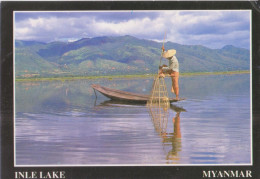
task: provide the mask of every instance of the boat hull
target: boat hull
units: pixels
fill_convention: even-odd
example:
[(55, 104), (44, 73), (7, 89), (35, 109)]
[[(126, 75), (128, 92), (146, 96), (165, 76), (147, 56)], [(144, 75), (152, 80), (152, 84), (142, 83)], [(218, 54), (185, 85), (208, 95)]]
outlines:
[[(123, 101), (133, 103), (147, 103), (147, 100), (148, 102), (150, 96), (149, 95), (145, 95), (134, 93), (118, 90), (105, 87), (96, 84), (92, 84), (91, 87), (95, 90), (99, 92), (105, 96), (113, 100), (119, 101)], [(185, 99), (183, 98), (178, 99), (172, 98), (169, 99), (170, 103), (175, 102), (181, 101)]]

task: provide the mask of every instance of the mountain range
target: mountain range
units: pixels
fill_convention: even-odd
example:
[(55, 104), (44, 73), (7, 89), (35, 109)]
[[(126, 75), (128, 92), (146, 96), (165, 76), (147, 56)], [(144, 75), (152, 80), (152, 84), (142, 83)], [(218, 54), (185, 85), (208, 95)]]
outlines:
[[(106, 75), (133, 74), (152, 74), (157, 72), (160, 61), (162, 43), (150, 40), (136, 38), (132, 36), (126, 35), (127, 36), (108, 37), (108, 36), (89, 38), (84, 38), (74, 42), (53, 42), (47, 43), (32, 41), (15, 40), (15, 69), (16, 77), (20, 78), (37, 77), (81, 76)], [(227, 45), (220, 49), (211, 49), (201, 45), (184, 45), (171, 42), (166, 42), (164, 45), (166, 49), (177, 49), (176, 57), (178, 58), (180, 66), (180, 72), (208, 72), (225, 71), (250, 70), (250, 51), (247, 49), (235, 47), (231, 45)], [(168, 64), (167, 59), (162, 59), (162, 64)]]

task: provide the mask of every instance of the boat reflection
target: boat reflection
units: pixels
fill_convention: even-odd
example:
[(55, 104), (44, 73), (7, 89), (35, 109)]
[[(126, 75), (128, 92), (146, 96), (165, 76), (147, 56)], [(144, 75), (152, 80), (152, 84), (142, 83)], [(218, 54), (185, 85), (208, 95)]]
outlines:
[[(168, 164), (173, 164), (177, 163), (180, 159), (179, 155), (178, 154), (181, 150), (181, 137), (180, 118), (180, 114), (181, 112), (185, 112), (186, 110), (177, 106), (173, 105), (170, 106), (170, 108), (167, 108), (167, 106), (159, 105), (160, 104), (155, 104), (153, 105), (147, 105), (151, 119), (154, 125), (156, 131), (161, 138), (162, 140), (163, 148), (166, 154), (166, 160)], [(169, 126), (168, 120), (170, 117), (170, 113), (169, 109), (171, 109), (176, 113), (172, 116), (173, 130), (169, 129), (168, 124)]]
[(98, 104), (97, 105), (97, 100), (95, 100), (94, 104), (94, 108), (95, 110), (99, 110), (103, 108), (110, 107), (117, 107), (121, 108), (125, 106), (129, 107), (132, 106), (134, 107), (139, 106), (144, 106), (145, 108), (145, 104), (142, 104), (141, 102), (141, 104), (124, 101), (114, 100), (109, 100), (101, 102)]
[[(94, 108), (96, 109), (104, 107), (122, 107), (124, 105), (130, 106), (128, 105), (135, 106), (144, 106), (145, 108), (146, 104), (129, 102), (125, 101), (113, 100), (109, 100), (101, 102), (98, 104), (97, 105), (97, 100), (95, 100), (94, 103)], [(169, 109), (170, 109), (177, 112), (186, 112), (186, 110), (184, 108), (176, 106), (177, 105), (170, 104)]]

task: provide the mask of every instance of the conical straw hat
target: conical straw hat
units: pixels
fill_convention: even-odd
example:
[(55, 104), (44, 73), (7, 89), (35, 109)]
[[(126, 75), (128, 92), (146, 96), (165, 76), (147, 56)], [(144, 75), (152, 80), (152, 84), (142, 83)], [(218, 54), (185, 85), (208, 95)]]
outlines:
[(165, 58), (169, 58), (175, 55), (176, 54), (176, 50), (174, 49), (169, 49), (171, 50), (167, 50), (167, 51), (163, 53), (163, 57)]

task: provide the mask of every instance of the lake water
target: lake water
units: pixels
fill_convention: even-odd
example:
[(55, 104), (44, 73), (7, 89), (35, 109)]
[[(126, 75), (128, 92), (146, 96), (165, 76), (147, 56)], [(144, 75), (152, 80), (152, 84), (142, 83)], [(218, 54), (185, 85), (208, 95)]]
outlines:
[[(16, 82), (15, 91), (15, 148), (16, 165), (166, 165), (170, 164), (179, 165), (189, 165), (198, 164), (202, 165), (213, 164), (251, 164), (251, 131), (250, 108), (250, 74), (240, 74), (238, 75), (219, 75), (180, 77), (180, 97), (186, 97), (185, 101), (174, 103), (169, 110), (161, 111), (166, 116), (160, 120), (153, 111), (144, 105), (135, 105), (115, 103), (97, 92), (97, 100), (90, 84), (99, 84), (111, 88), (145, 94), (149, 94), (154, 78), (130, 79), (112, 79), (36, 82)], [(167, 78), (166, 82), (170, 91), (171, 80)]]

